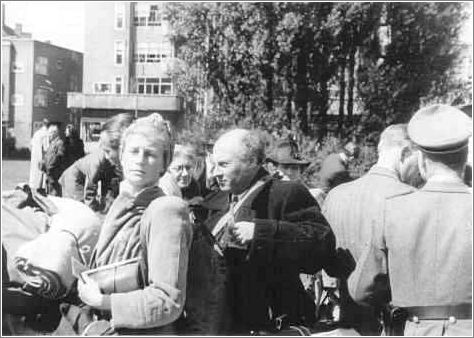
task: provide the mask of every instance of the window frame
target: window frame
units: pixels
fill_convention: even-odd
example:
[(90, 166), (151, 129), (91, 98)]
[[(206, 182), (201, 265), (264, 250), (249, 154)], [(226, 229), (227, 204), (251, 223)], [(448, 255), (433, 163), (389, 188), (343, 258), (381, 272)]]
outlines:
[[(114, 65), (116, 66), (120, 66), (120, 67), (124, 65), (125, 49), (125, 44), (124, 40), (115, 40), (114, 43)], [(118, 56), (120, 56), (120, 58), (121, 62), (119, 64), (117, 61)], [(121, 48), (118, 47), (121, 46)]]

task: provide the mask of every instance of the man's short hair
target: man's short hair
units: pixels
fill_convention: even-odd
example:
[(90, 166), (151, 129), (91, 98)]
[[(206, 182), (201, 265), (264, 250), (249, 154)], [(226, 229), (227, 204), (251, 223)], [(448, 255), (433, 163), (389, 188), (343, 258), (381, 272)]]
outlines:
[(241, 159), (250, 162), (255, 161), (255, 163), (259, 165), (263, 163), (266, 157), (265, 152), (265, 143), (263, 139), (258, 132), (254, 130), (240, 129), (233, 129), (221, 135), (220, 139), (228, 138), (240, 141), (240, 144), (243, 148), (243, 153)]
[(388, 149), (408, 147), (412, 148), (414, 145), (410, 139), (408, 135), (407, 128), (407, 124), (395, 124), (388, 127), (381, 133), (380, 138), (377, 149), (379, 153), (384, 151)]
[(123, 113), (124, 114), (119, 114), (112, 117), (107, 120), (103, 125), (101, 129), (101, 133), (105, 133), (107, 136), (107, 141), (109, 146), (114, 149), (118, 149), (120, 147), (121, 141), (122, 136), (127, 127), (131, 124), (133, 120), (133, 116), (131, 114)]
[(455, 152), (449, 153), (436, 154), (432, 153), (427, 153), (423, 152), (424, 156), (432, 161), (437, 163), (441, 163), (451, 169), (456, 171), (464, 167), (467, 162), (468, 154), (468, 148), (466, 147)]

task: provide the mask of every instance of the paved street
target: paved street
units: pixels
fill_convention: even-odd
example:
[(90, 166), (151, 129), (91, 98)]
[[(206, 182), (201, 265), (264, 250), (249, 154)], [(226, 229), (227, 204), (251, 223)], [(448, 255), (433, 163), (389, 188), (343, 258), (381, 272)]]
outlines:
[(30, 164), (29, 160), (2, 160), (2, 191), (9, 190), (13, 189), (18, 183), (23, 182), (28, 182), (29, 176), (29, 172)]

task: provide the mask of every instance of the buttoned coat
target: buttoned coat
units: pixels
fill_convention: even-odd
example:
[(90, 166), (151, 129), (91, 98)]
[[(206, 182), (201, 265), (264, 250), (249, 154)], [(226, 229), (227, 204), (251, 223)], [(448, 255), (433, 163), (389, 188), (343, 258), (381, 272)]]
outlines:
[[(213, 331), (206, 334), (249, 334), (251, 330), (271, 329), (271, 320), (285, 314), (290, 323), (312, 323), (315, 319), (315, 307), (313, 302), (305, 291), (299, 278), (300, 272), (313, 273), (330, 264), (335, 255), (335, 239), (330, 227), (320, 212), (318, 204), (304, 186), (295, 182), (271, 179), (257, 192), (249, 197), (235, 215), (234, 222), (250, 221), (255, 223), (254, 237), (248, 249), (226, 248), (222, 257), (213, 252), (208, 252), (208, 264), (202, 271), (207, 271), (210, 287), (206, 290), (200, 289), (197, 296), (192, 290), (194, 300), (209, 310), (209, 318), (202, 318)], [(210, 231), (213, 227), (228, 208), (213, 215), (206, 221)], [(257, 180), (268, 174), (263, 168), (256, 176)], [(191, 310), (187, 315), (194, 317)], [(201, 323), (196, 323), (197, 328)]]
[[(418, 191), (389, 198), (385, 202), (384, 212), (381, 216), (381, 225), (374, 228), (373, 240), (367, 251), (362, 253), (361, 262), (349, 279), (349, 290), (354, 299), (359, 302), (375, 303), (387, 301), (384, 294), (389, 287), (392, 305), (403, 307), (472, 304), (472, 194), (467, 186), (460, 181), (449, 182), (428, 182)], [(460, 335), (471, 334), (473, 320), (461, 320), (451, 323), (446, 320), (406, 322), (405, 335)]]
[[(412, 187), (401, 182), (398, 177), (396, 172), (385, 167), (374, 166), (362, 177), (354, 181), (340, 185), (330, 191), (324, 202), (322, 210), (336, 237), (336, 247), (347, 250), (357, 264), (360, 260), (363, 251), (370, 244), (372, 237), (372, 227), (376, 227), (379, 214), (383, 208), (385, 198), (414, 191)], [(345, 281), (341, 281), (341, 307), (341, 318), (359, 329), (362, 334), (378, 335), (377, 308), (357, 306), (348, 295)]]

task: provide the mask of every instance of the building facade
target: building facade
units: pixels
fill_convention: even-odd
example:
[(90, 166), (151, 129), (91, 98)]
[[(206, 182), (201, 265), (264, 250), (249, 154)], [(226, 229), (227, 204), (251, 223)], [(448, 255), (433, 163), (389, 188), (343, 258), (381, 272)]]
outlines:
[(170, 73), (171, 61), (175, 56), (174, 45), (169, 36), (169, 25), (162, 17), (164, 3), (156, 2), (137, 3), (133, 2), (85, 2), (85, 43), (83, 89), (82, 93), (68, 93), (68, 105), (81, 123), (81, 136), (85, 142), (93, 142), (97, 140), (99, 127), (107, 118), (120, 113), (131, 113), (138, 117), (157, 112), (172, 122), (175, 127), (180, 128), (183, 124), (183, 99), (177, 96)]
[(31, 39), (31, 35), (18, 34), (12, 35), (2, 34), (2, 130), (12, 130), (15, 138), (17, 149), (30, 147), (30, 141), (34, 132), (41, 127), (42, 119), (47, 118), (52, 122), (58, 123), (61, 128), (73, 121), (72, 117), (67, 108), (67, 91), (80, 91), (82, 87), (82, 66), (83, 58), (82, 53), (56, 46), (46, 42), (42, 42)]

